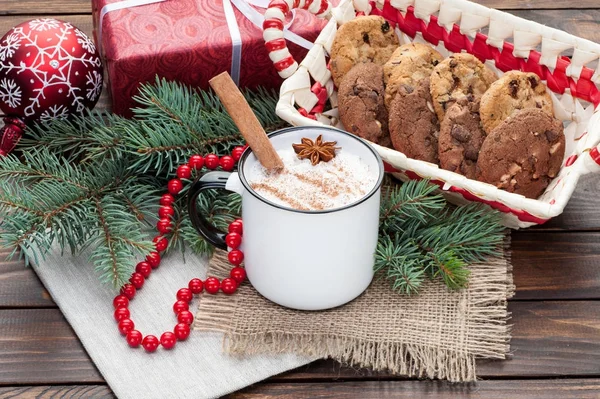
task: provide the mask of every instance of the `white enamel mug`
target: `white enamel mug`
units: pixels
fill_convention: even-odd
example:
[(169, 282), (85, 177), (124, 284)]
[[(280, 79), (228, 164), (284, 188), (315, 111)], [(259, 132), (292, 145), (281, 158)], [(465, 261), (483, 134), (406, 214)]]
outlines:
[(279, 305), (302, 310), (319, 310), (331, 308), (347, 303), (357, 297), (368, 287), (373, 277), (374, 255), (378, 239), (380, 191), (384, 173), (382, 160), (375, 150), (364, 140), (341, 130), (322, 127), (295, 127), (272, 132), (269, 137), (276, 150), (291, 148), (292, 143), (299, 143), (304, 136), (314, 140), (319, 135), (323, 135), (323, 141), (336, 141), (338, 146), (351, 153), (360, 156), (377, 177), (376, 184), (365, 196), (355, 202), (339, 208), (317, 211), (302, 211), (276, 204), (262, 197), (249, 186), (246, 176), (258, 160), (250, 149), (246, 150), (240, 160), (237, 172), (209, 172), (196, 181), (190, 190), (188, 205), (190, 218), (195, 227), (204, 238), (218, 248), (227, 249), (224, 239), (226, 234), (208, 223), (203, 215), (198, 215), (196, 203), (199, 193), (206, 190), (222, 188), (239, 193), (242, 197), (243, 240), (241, 248), (244, 254), (244, 264), (249, 281), (260, 294)]

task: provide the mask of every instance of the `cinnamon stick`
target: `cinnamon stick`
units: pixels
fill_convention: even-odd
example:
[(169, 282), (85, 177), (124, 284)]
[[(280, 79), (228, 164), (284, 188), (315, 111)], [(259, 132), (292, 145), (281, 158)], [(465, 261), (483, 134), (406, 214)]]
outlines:
[(264, 168), (271, 172), (278, 172), (283, 170), (284, 166), (282, 161), (269, 139), (260, 123), (242, 94), (227, 72), (223, 72), (210, 80), (209, 83), (217, 95), (257, 158)]

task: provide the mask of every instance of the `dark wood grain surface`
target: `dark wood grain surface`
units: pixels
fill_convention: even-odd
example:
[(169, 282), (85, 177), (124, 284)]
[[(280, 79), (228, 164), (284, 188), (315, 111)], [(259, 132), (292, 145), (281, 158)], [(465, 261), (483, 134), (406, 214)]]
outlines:
[[(512, 313), (513, 333), (510, 359), (505, 361), (478, 361), (478, 374), (483, 380), (474, 385), (456, 385), (438, 381), (420, 381), (344, 366), (331, 360), (322, 360), (275, 377), (232, 395), (231, 398), (476, 398), (582, 398), (600, 398), (600, 176), (583, 176), (565, 212), (545, 225), (512, 234), (512, 256), (517, 293), (508, 306)], [(6, 251), (0, 254), (0, 398), (109, 398), (114, 397), (68, 324), (32, 269), (26, 268), (21, 260), (5, 261)], [(585, 0), (574, 2), (563, 0), (478, 0), (481, 4), (506, 10), (518, 16), (559, 28), (600, 43), (600, 0)], [(90, 2), (86, 0), (0, 0), (0, 32), (35, 16), (51, 15), (71, 22), (91, 34)]]

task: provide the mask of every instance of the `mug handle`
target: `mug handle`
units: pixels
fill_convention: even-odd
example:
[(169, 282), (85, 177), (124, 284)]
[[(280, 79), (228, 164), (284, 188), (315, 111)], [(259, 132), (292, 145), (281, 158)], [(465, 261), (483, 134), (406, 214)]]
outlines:
[(232, 174), (232, 172), (214, 171), (205, 174), (193, 183), (188, 194), (188, 214), (194, 227), (204, 238), (204, 239), (217, 248), (227, 250), (227, 246), (225, 240), (226, 233), (218, 229), (207, 221), (206, 216), (198, 214), (196, 202), (198, 197), (201, 192), (214, 189), (226, 189), (226, 185), (229, 178)]

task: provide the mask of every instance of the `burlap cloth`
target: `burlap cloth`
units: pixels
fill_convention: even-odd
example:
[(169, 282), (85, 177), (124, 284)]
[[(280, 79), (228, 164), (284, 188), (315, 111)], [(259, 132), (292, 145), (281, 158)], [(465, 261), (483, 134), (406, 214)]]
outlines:
[[(470, 266), (471, 274), (469, 288), (452, 293), (441, 282), (428, 282), (417, 296), (410, 297), (393, 292), (388, 282), (376, 277), (370, 287), (359, 297), (350, 303), (335, 309), (323, 311), (295, 311), (277, 305), (265, 299), (246, 282), (234, 296), (220, 295), (202, 295), (194, 327), (198, 330), (224, 332), (224, 351), (236, 355), (290, 352), (309, 356), (330, 357), (345, 364), (414, 377), (438, 378), (456, 382), (476, 381), (476, 358), (504, 359), (509, 351), (510, 329), (508, 323), (507, 299), (514, 294), (508, 242), (503, 257)], [(222, 252), (214, 256), (207, 275), (226, 276), (231, 268)]]

